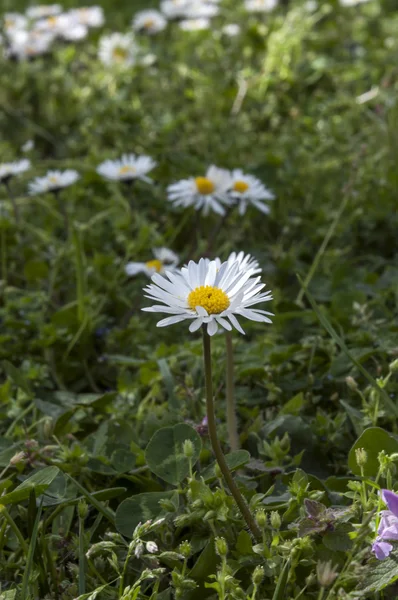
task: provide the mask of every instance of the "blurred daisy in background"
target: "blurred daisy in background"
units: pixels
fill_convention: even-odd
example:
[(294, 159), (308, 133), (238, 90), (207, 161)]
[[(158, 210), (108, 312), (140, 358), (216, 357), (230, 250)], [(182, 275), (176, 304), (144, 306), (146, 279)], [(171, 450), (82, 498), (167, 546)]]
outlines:
[(12, 177), (20, 174), (30, 169), (32, 165), (28, 159), (23, 159), (21, 160), (12, 162), (4, 163), (0, 163), (0, 183), (7, 183)]
[(36, 178), (30, 183), (28, 187), (30, 195), (34, 195), (49, 192), (56, 192), (75, 183), (80, 177), (77, 171), (69, 169), (64, 171), (54, 170), (49, 170), (45, 176)]
[(244, 4), (245, 8), (248, 12), (268, 12), (273, 10), (278, 4), (278, 0), (245, 0)]
[(269, 317), (273, 314), (253, 307), (258, 304), (272, 299), (271, 292), (261, 292), (266, 285), (260, 282), (260, 277), (253, 277), (252, 268), (240, 269), (237, 260), (230, 265), (227, 261), (218, 266), (217, 261), (209, 261), (203, 258), (197, 263), (190, 261), (189, 265), (174, 273), (166, 272), (164, 276), (157, 273), (152, 276), (152, 283), (144, 288), (145, 296), (150, 299), (156, 301), (155, 305), (142, 309), (147, 312), (164, 313), (172, 315), (156, 323), (159, 328), (190, 319), (189, 331), (193, 332), (199, 329), (202, 325), (207, 325), (207, 333), (212, 336), (218, 331), (219, 326), (230, 332), (234, 326), (240, 333), (244, 333), (235, 315), (244, 317), (254, 321), (272, 323)]
[(145, 32), (149, 34), (154, 34), (158, 33), (162, 31), (166, 28), (167, 24), (167, 19), (159, 11), (155, 10), (144, 10), (136, 13), (133, 19), (132, 26), (136, 31), (140, 31)]
[(199, 18), (195, 19), (185, 19), (179, 22), (179, 27), (184, 31), (194, 31), (205, 30), (210, 28), (210, 20), (206, 18)]
[(221, 30), (223, 34), (224, 34), (230, 37), (234, 37), (240, 34), (241, 29), (239, 25), (234, 23), (230, 23), (232, 24), (227, 24), (223, 26)]
[(204, 215), (208, 215), (211, 210), (220, 215), (225, 215), (225, 206), (232, 204), (228, 196), (228, 191), (231, 186), (231, 177), (229, 172), (225, 169), (218, 168), (213, 165), (208, 168), (205, 176), (193, 177), (181, 180), (168, 186), (167, 190), (168, 196), (168, 200), (176, 207), (182, 207), (186, 208), (192, 206), (197, 210), (202, 210)]
[(27, 18), (32, 20), (45, 18), (60, 14), (62, 11), (62, 6), (59, 4), (54, 4), (50, 5), (42, 5), (32, 6), (27, 9), (25, 14)]
[(110, 180), (119, 181), (130, 182), (135, 179), (139, 179), (152, 184), (152, 180), (146, 175), (156, 166), (156, 162), (151, 157), (143, 155), (141, 157), (134, 154), (124, 154), (120, 159), (112, 160), (108, 159), (99, 165), (96, 170), (98, 174)]
[(196, 2), (187, 6), (184, 12), (184, 16), (186, 19), (190, 19), (211, 18), (219, 14), (219, 8), (216, 4), (200, 3)]
[(7, 56), (19, 59), (28, 59), (43, 55), (49, 52), (53, 43), (55, 38), (53, 33), (42, 31), (34, 31), (18, 30), (10, 34), (8, 39), (9, 43), (6, 54)]
[(263, 183), (257, 178), (251, 175), (244, 174), (242, 170), (236, 169), (231, 172), (232, 183), (230, 193), (231, 196), (238, 204), (239, 215), (244, 215), (249, 205), (252, 205), (265, 214), (270, 212), (269, 206), (261, 201), (264, 200), (273, 201), (275, 197), (273, 193), (265, 187)]
[(179, 18), (184, 16), (184, 12), (190, 3), (189, 0), (163, 0), (160, 4), (160, 9), (163, 14), (168, 18), (172, 19), (173, 18)]
[(340, 0), (341, 7), (342, 6), (355, 6), (362, 3), (368, 2), (370, 0)]
[(90, 7), (84, 7), (68, 11), (67, 15), (73, 20), (77, 23), (84, 26), (88, 28), (97, 28), (103, 26), (105, 22), (104, 12), (102, 7), (98, 6), (94, 6)]
[(143, 273), (149, 277), (150, 277), (155, 273), (163, 273), (166, 271), (175, 271), (179, 261), (178, 255), (168, 248), (162, 247), (153, 249), (154, 259), (147, 262), (130, 262), (126, 264), (125, 271), (128, 276), (134, 276), (138, 274)]
[(31, 138), (30, 140), (27, 140), (21, 147), (21, 151), (26, 153), (32, 151), (34, 148), (34, 142)]
[(102, 63), (107, 66), (112, 66), (127, 67), (135, 65), (137, 62), (138, 49), (133, 36), (131, 33), (124, 34), (118, 33), (111, 33), (113, 34), (102, 36), (99, 42), (98, 56)]
[(2, 20), (2, 26), (5, 33), (8, 34), (18, 30), (23, 30), (27, 27), (28, 23), (27, 18), (23, 14), (17, 13), (5, 13)]

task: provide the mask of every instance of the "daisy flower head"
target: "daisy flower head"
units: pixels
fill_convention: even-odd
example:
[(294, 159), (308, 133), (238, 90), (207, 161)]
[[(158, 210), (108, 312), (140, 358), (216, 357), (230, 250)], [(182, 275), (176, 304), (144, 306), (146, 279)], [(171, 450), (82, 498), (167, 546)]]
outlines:
[(160, 11), (148, 9), (150, 10), (143, 10), (136, 13), (133, 19), (132, 26), (136, 31), (141, 31), (151, 35), (158, 33), (162, 31), (166, 28), (167, 24), (167, 20)]
[(152, 183), (152, 180), (146, 175), (156, 166), (156, 162), (151, 157), (143, 155), (139, 156), (132, 154), (124, 154), (120, 159), (112, 160), (109, 159), (100, 164), (96, 169), (98, 174), (110, 180), (117, 181), (131, 182), (135, 179), (139, 179), (148, 183)]
[(27, 159), (22, 159), (22, 160), (6, 163), (0, 163), (0, 183), (6, 183), (14, 176), (22, 173), (30, 169), (31, 165), (30, 161)]
[(207, 18), (195, 18), (190, 19), (185, 19), (179, 22), (179, 26), (182, 30), (187, 32), (194, 31), (200, 31), (205, 30), (210, 28), (210, 20)]
[(25, 13), (27, 18), (32, 20), (45, 18), (57, 15), (62, 12), (62, 6), (59, 4), (54, 4), (50, 5), (40, 5), (32, 6), (27, 9)]
[(18, 30), (9, 35), (9, 46), (7, 51), (7, 55), (19, 59), (30, 59), (48, 53), (54, 40), (54, 34), (51, 32), (30, 30), (32, 31)]
[(49, 192), (58, 192), (62, 189), (75, 183), (80, 177), (77, 171), (69, 169), (64, 171), (54, 170), (49, 170), (45, 176), (36, 178), (28, 185), (30, 195), (34, 195)]
[(175, 18), (183, 17), (187, 8), (191, 4), (191, 0), (162, 0), (160, 7), (161, 12), (165, 15), (165, 17), (170, 19)]
[(235, 263), (238, 265), (239, 271), (244, 272), (250, 269), (252, 271), (252, 275), (260, 273), (262, 269), (261, 269), (259, 264), (257, 260), (250, 254), (246, 254), (242, 251), (238, 252), (239, 253), (233, 252), (228, 257), (227, 261), (230, 266)]
[(93, 6), (91, 7), (84, 7), (70, 10), (67, 14), (69, 15), (71, 19), (84, 26), (88, 28), (97, 28), (103, 26), (105, 22), (104, 12), (101, 6)]
[(159, 273), (163, 274), (167, 271), (171, 272), (175, 271), (179, 261), (178, 255), (168, 248), (162, 247), (160, 248), (155, 248), (153, 251), (154, 258), (147, 262), (128, 262), (125, 268), (125, 271), (128, 276), (134, 276), (138, 274), (143, 273), (149, 277), (150, 277), (155, 273)]
[(138, 49), (133, 37), (132, 33), (123, 34), (121, 33), (113, 33), (109, 35), (102, 36), (99, 42), (98, 57), (105, 66), (114, 66), (122, 68), (133, 66), (137, 63), (137, 59)]
[(278, 0), (245, 0), (244, 4), (245, 8), (248, 12), (269, 12), (273, 10), (278, 4)]
[(271, 323), (270, 317), (272, 313), (252, 307), (258, 304), (272, 299), (271, 292), (261, 292), (266, 284), (260, 283), (260, 277), (253, 277), (252, 269), (240, 270), (239, 265), (236, 261), (231, 264), (227, 261), (218, 266), (217, 261), (209, 261), (203, 258), (197, 263), (191, 261), (179, 271), (174, 273), (166, 271), (165, 276), (155, 273), (152, 277), (152, 283), (144, 288), (145, 296), (155, 301), (155, 305), (142, 309), (147, 312), (164, 313), (171, 315), (156, 323), (159, 328), (187, 320), (191, 321), (189, 328), (191, 332), (198, 330), (202, 325), (206, 326), (207, 333), (211, 336), (217, 333), (219, 327), (231, 332), (234, 326), (242, 335), (244, 332), (236, 316), (241, 316), (257, 322)]
[(3, 17), (2, 24), (5, 33), (9, 34), (15, 31), (24, 30), (27, 26), (27, 19), (22, 13), (12, 13), (5, 13)]
[(219, 8), (216, 4), (212, 4), (197, 2), (193, 2), (187, 6), (184, 12), (184, 17), (188, 19), (211, 18), (219, 14)]
[(228, 196), (228, 191), (231, 186), (231, 177), (229, 171), (217, 167), (213, 165), (207, 169), (205, 176), (193, 177), (179, 181), (168, 186), (167, 190), (168, 196), (168, 200), (176, 207), (185, 207), (193, 206), (197, 211), (202, 210), (204, 215), (208, 215), (211, 210), (220, 215), (225, 215), (225, 206), (232, 203)]
[(233, 199), (239, 203), (239, 214), (244, 215), (249, 205), (252, 205), (265, 214), (270, 212), (269, 206), (261, 200), (273, 200), (275, 197), (273, 193), (265, 187), (263, 183), (257, 178), (251, 175), (244, 174), (242, 170), (238, 169), (234, 169), (231, 174), (232, 182), (230, 194)]

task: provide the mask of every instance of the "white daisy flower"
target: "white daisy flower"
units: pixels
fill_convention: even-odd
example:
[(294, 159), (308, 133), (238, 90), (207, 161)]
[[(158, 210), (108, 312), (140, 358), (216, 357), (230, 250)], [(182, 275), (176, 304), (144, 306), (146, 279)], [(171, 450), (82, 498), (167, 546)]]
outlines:
[(269, 206), (261, 200), (273, 200), (275, 197), (273, 193), (265, 187), (263, 183), (257, 178), (251, 175), (244, 174), (242, 170), (236, 169), (231, 172), (232, 183), (230, 193), (231, 197), (239, 203), (239, 214), (242, 215), (246, 212), (248, 205), (252, 205), (265, 214), (270, 212)]
[(244, 4), (245, 8), (248, 12), (268, 12), (273, 10), (278, 4), (278, 0), (245, 0)]
[(53, 16), (62, 13), (62, 6), (59, 4), (54, 4), (52, 5), (41, 5), (33, 6), (28, 8), (25, 13), (28, 19), (32, 19), (32, 20), (45, 18)]
[(59, 34), (64, 40), (73, 42), (74, 41), (78, 41), (82, 40), (86, 38), (88, 34), (88, 29), (85, 25), (73, 21), (68, 18), (68, 22), (66, 24), (65, 28), (59, 31)]
[(227, 24), (222, 27), (222, 33), (230, 37), (234, 37), (240, 34), (241, 29), (239, 25), (234, 23), (230, 23), (232, 24)]
[(184, 12), (184, 17), (188, 19), (194, 19), (207, 18), (205, 19), (211, 18), (219, 14), (219, 8), (216, 4), (198, 3), (194, 3), (189, 5)]
[(98, 6), (94, 6), (90, 7), (84, 7), (70, 10), (67, 14), (74, 20), (81, 25), (83, 25), (89, 28), (97, 28), (103, 26), (105, 22), (104, 12), (102, 7)]
[(178, 255), (168, 248), (163, 247), (154, 249), (153, 252), (155, 258), (145, 263), (139, 262), (129, 262), (125, 267), (125, 271), (128, 276), (134, 276), (142, 272), (150, 278), (154, 273), (159, 273), (163, 274), (166, 270), (171, 272), (175, 271), (179, 261)]
[(27, 140), (21, 147), (21, 151), (24, 152), (29, 152), (33, 150), (35, 145), (33, 140), (31, 139), (29, 140)]
[(210, 20), (206, 18), (199, 18), (195, 19), (185, 19), (179, 22), (179, 27), (184, 31), (196, 31), (205, 30), (210, 28)]
[(125, 34), (117, 33), (112, 33), (112, 34), (104, 36), (100, 39), (99, 44), (98, 55), (103, 64), (107, 66), (112, 66), (127, 67), (135, 65), (137, 61), (138, 48), (135, 43), (133, 35), (129, 33)]
[(23, 30), (27, 27), (28, 21), (26, 17), (22, 14), (14, 12), (16, 13), (5, 13), (3, 17), (2, 25), (5, 33), (8, 34), (18, 30)]
[(70, 19), (68, 18), (67, 14), (63, 13), (61, 14), (57, 14), (37, 20), (34, 24), (34, 30), (37, 31), (47, 32), (51, 33), (55, 36), (59, 35), (70, 23)]
[(139, 179), (152, 184), (152, 180), (146, 176), (156, 165), (156, 163), (151, 157), (143, 155), (141, 157), (134, 154), (124, 154), (121, 159), (111, 160), (107, 160), (100, 164), (96, 170), (98, 174), (110, 180), (130, 182), (135, 179)]
[(172, 315), (158, 322), (157, 327), (166, 326), (186, 320), (192, 321), (188, 330), (193, 332), (200, 328), (203, 324), (207, 324), (207, 333), (212, 336), (217, 332), (219, 326), (229, 331), (234, 327), (241, 333), (245, 334), (237, 319), (236, 314), (255, 321), (271, 323), (270, 317), (272, 313), (252, 308), (256, 304), (272, 300), (271, 292), (261, 292), (265, 285), (260, 282), (260, 277), (252, 277), (252, 269), (240, 270), (239, 265), (236, 261), (231, 264), (225, 262), (218, 268), (217, 262), (200, 259), (199, 264), (190, 260), (189, 265), (174, 273), (168, 272), (163, 276), (157, 273), (152, 276), (153, 283), (144, 288), (145, 296), (158, 303), (153, 306), (143, 309), (144, 311), (165, 313)]
[(49, 170), (45, 176), (35, 178), (28, 186), (30, 195), (32, 195), (49, 192), (56, 192), (75, 183), (80, 177), (77, 171), (69, 169), (64, 171), (54, 170)]
[(10, 43), (7, 51), (7, 55), (20, 59), (27, 59), (36, 57), (48, 53), (54, 40), (54, 34), (50, 32), (40, 31), (24, 31), (21, 30), (13, 32), (9, 40)]
[[(238, 253), (234, 252), (230, 254), (226, 262), (231, 266), (235, 263), (237, 263), (240, 272), (245, 272), (251, 270), (252, 274), (259, 274), (262, 270), (258, 262), (252, 255), (246, 254), (242, 251)], [(223, 261), (216, 257), (217, 267), (219, 269)]]
[(176, 18), (184, 16), (185, 10), (190, 4), (190, 0), (162, 0), (160, 7), (161, 12), (168, 18)]
[(135, 14), (132, 24), (132, 27), (137, 31), (143, 31), (149, 34), (154, 34), (158, 33), (162, 31), (166, 28), (167, 24), (167, 20), (159, 11), (155, 10), (144, 10)]
[(14, 176), (22, 173), (30, 169), (31, 165), (30, 161), (27, 159), (22, 159), (22, 160), (6, 163), (0, 164), (0, 183), (7, 182), (10, 178)]
[(231, 186), (231, 174), (225, 169), (221, 169), (212, 165), (208, 169), (205, 176), (193, 177), (179, 181), (168, 186), (167, 190), (168, 196), (168, 200), (176, 207), (187, 207), (192, 206), (197, 210), (202, 210), (204, 215), (208, 215), (211, 210), (220, 215), (225, 215), (225, 205), (230, 205), (231, 201), (228, 196), (228, 191)]

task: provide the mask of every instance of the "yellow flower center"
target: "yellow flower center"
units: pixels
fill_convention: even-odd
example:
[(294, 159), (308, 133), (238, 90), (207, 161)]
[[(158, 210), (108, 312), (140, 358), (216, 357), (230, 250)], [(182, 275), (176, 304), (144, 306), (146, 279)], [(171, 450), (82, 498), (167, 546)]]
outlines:
[(203, 195), (207, 195), (212, 193), (214, 191), (215, 187), (212, 181), (209, 179), (205, 177), (196, 177), (195, 180), (196, 186), (199, 193)]
[(127, 165), (124, 166), (119, 169), (119, 173), (120, 175), (133, 174), (137, 171), (136, 170), (134, 167)]
[(55, 27), (57, 25), (58, 21), (57, 17), (53, 16), (52, 17), (48, 17), (47, 22), (48, 26), (51, 27)]
[(236, 191), (240, 193), (244, 193), (249, 187), (249, 186), (246, 182), (239, 180), (235, 182), (233, 187), (234, 191)]
[(50, 176), (49, 178), (49, 182), (53, 184), (57, 184), (58, 182), (58, 178), (55, 176)]
[(157, 259), (156, 259), (146, 262), (146, 267), (150, 269), (154, 269), (159, 273), (161, 272), (163, 267), (163, 263), (159, 260)]
[(155, 23), (153, 19), (149, 18), (143, 23), (144, 27), (144, 28), (149, 29), (153, 27)]
[(127, 51), (123, 48), (119, 47), (115, 47), (117, 48), (114, 48), (112, 55), (115, 61), (118, 62), (123, 62), (126, 60), (127, 56)]
[(190, 308), (195, 310), (196, 306), (201, 306), (206, 310), (208, 314), (220, 314), (230, 306), (230, 301), (226, 293), (219, 288), (207, 285), (198, 287), (191, 291), (188, 297), (187, 301)]

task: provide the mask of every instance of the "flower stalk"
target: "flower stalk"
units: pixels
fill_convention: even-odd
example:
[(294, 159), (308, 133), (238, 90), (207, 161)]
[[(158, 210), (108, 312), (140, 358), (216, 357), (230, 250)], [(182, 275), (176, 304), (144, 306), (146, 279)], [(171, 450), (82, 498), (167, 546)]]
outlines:
[(227, 359), (226, 364), (226, 409), (227, 425), (229, 444), (232, 452), (238, 450), (240, 445), (239, 442), (238, 427), (236, 411), (236, 406), (234, 388), (234, 369), (233, 352), (232, 333), (227, 331), (225, 335), (226, 345), (226, 355)]
[(204, 365), (205, 369), (206, 397), (206, 402), (208, 425), (209, 435), (213, 451), (221, 471), (228, 487), (241, 513), (254, 537), (259, 541), (261, 540), (261, 533), (249, 508), (234, 480), (226, 462), (217, 434), (214, 406), (212, 378), (211, 353), (211, 340), (204, 326), (202, 327), (203, 337)]

